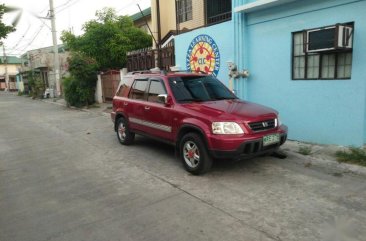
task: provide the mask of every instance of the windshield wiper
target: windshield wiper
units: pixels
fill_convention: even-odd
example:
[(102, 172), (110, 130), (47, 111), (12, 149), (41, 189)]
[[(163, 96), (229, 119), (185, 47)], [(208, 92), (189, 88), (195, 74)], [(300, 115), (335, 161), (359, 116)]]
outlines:
[(182, 102), (180, 101), (184, 102), (187, 101), (200, 102), (205, 101), (201, 99), (191, 98), (183, 98), (185, 99), (180, 99), (177, 101)]
[(213, 100), (220, 100), (233, 99), (238, 99), (235, 97), (215, 97), (217, 98), (213, 98)]

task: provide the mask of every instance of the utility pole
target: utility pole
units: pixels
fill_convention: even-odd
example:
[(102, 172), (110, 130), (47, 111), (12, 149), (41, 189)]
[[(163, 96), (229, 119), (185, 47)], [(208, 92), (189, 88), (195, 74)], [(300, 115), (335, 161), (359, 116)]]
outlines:
[(9, 85), (9, 79), (7, 65), (7, 61), (8, 63), (5, 49), (5, 44), (2, 42), (1, 41), (3, 48), (3, 57), (4, 61), (5, 75), (5, 86), (6, 84), (5, 89), (6, 91), (10, 90)]
[(158, 0), (156, 0), (157, 12), (157, 19), (158, 35), (158, 44), (157, 48), (158, 52), (158, 66), (156, 67), (162, 68), (161, 53), (161, 33), (160, 12), (160, 1)]
[[(60, 96), (61, 92), (60, 91), (60, 75), (59, 71), (60, 69), (59, 62), (59, 58), (57, 40), (55, 18), (55, 13), (54, 9), (53, 0), (49, 0), (50, 10), (50, 15), (52, 32), (53, 44), (54, 59), (54, 63), (53, 70), (55, 78), (55, 82), (53, 84), (54, 96)], [(55, 95), (55, 91), (56, 89), (56, 93)]]

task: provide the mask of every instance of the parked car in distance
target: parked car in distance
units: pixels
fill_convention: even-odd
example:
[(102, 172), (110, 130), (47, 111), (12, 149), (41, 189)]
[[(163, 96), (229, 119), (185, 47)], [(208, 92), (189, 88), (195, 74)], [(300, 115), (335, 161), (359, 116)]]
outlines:
[(187, 171), (197, 175), (207, 172), (212, 164), (212, 159), (250, 158), (261, 155), (270, 154), (277, 150), (287, 139), (287, 127), (280, 122), (278, 112), (270, 108), (257, 104), (241, 100), (237, 97), (223, 84), (213, 76), (204, 74), (179, 72), (161, 72), (141, 71), (127, 74), (120, 83), (116, 94), (113, 100), (113, 108), (111, 116), (119, 142), (124, 145), (129, 145), (133, 143), (135, 134), (147, 136), (174, 145), (177, 153)]

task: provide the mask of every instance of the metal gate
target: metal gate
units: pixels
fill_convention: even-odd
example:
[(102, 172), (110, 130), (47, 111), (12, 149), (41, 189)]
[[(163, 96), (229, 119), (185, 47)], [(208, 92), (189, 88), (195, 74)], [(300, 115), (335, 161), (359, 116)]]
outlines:
[(119, 84), (120, 78), (120, 71), (118, 70), (110, 70), (106, 72), (105, 71), (102, 75), (101, 73), (102, 92), (103, 98), (103, 102), (107, 102), (112, 101), (115, 94), (117, 90)]

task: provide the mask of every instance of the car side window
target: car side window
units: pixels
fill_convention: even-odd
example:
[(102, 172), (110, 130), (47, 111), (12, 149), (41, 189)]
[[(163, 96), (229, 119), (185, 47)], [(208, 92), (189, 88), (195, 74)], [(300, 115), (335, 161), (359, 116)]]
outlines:
[(148, 94), (148, 100), (149, 102), (153, 102), (162, 103), (158, 98), (158, 95), (162, 94), (166, 94), (167, 93), (165, 88), (161, 80), (155, 79), (150, 79), (150, 84)]
[(128, 95), (128, 91), (129, 91), (132, 84), (132, 78), (128, 77), (129, 78), (124, 78), (121, 83), (119, 90), (118, 90), (116, 95), (120, 97), (124, 97)]
[(129, 98), (132, 99), (142, 100), (146, 100), (145, 93), (148, 81), (147, 79), (136, 79), (133, 84), (132, 88), (129, 94)]

